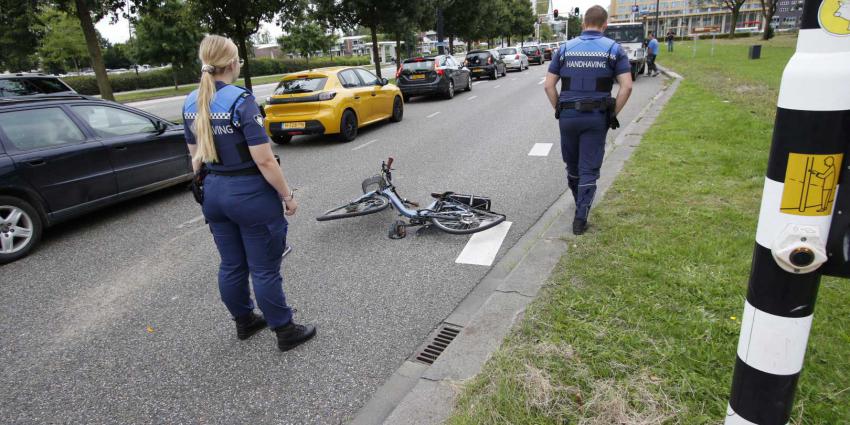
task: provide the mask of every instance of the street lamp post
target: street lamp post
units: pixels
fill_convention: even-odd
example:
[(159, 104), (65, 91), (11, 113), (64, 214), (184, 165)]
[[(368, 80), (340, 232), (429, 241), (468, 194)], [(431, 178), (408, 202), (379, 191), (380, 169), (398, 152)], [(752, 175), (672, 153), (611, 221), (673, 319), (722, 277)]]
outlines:
[(660, 0), (656, 0), (655, 19), (655, 26), (654, 35), (657, 39), (658, 36), (659, 20), (659, 6)]

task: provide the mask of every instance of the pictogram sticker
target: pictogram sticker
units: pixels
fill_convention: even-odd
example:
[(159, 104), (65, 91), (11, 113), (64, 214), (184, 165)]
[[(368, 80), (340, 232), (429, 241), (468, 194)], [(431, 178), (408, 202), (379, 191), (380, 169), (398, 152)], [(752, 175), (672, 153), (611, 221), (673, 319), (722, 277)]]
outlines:
[(839, 172), (844, 154), (816, 155), (790, 153), (789, 156), (780, 209), (783, 213), (806, 216), (826, 216), (832, 214), (832, 208), (835, 198)]
[(820, 6), (818, 14), (818, 18), (821, 28), (833, 35), (844, 36), (850, 35), (850, 0), (823, 0)]

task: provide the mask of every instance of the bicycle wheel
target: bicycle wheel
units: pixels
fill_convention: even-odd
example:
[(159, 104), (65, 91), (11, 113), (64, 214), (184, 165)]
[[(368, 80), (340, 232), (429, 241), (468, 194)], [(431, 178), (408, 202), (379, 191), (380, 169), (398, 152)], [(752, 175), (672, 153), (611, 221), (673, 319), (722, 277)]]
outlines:
[(506, 219), (505, 215), (480, 210), (472, 208), (466, 205), (449, 201), (442, 201), (437, 208), (430, 216), (431, 222), (438, 228), (443, 231), (452, 234), (471, 234), (489, 229), (501, 223)]
[(385, 210), (389, 205), (389, 201), (383, 197), (378, 195), (374, 195), (369, 197), (363, 198), (345, 205), (328, 211), (315, 219), (318, 221), (326, 221), (365, 215), (376, 213)]

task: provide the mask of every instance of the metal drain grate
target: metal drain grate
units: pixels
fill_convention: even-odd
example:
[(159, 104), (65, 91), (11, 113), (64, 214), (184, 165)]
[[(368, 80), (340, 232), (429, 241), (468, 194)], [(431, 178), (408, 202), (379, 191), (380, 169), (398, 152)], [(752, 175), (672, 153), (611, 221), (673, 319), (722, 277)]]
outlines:
[(460, 327), (451, 325), (443, 324), (427, 344), (416, 354), (415, 359), (416, 361), (430, 365), (434, 363), (439, 356), (455, 338), (460, 333)]

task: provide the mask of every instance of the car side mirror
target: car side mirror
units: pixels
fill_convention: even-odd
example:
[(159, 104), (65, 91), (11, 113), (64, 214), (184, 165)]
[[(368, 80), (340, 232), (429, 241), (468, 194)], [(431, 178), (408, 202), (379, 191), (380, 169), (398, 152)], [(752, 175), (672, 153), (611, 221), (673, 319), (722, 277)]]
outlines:
[(389, 82), (387, 78), (382, 78), (378, 80), (378, 82), (380, 86), (384, 86), (388, 84), (389, 84)]
[(154, 122), (154, 130), (155, 128), (157, 134), (161, 134), (165, 132), (167, 130), (168, 126), (167, 124), (161, 121), (157, 120), (155, 121)]

